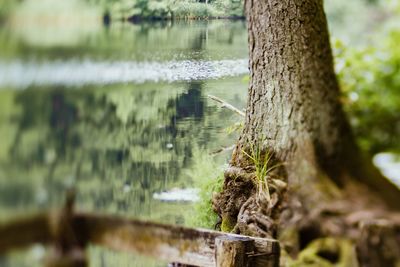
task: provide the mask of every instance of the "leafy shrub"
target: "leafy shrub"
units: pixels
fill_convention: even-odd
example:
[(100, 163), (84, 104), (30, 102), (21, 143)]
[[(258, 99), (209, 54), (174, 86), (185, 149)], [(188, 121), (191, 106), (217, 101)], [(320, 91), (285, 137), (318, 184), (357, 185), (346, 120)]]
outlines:
[(235, 16), (239, 17), (244, 15), (244, 4), (242, 0), (217, 0), (212, 3), (219, 12), (221, 16)]
[(201, 3), (196, 2), (180, 1), (180, 2), (173, 6), (171, 9), (175, 18), (204, 18), (208, 17), (215, 16), (217, 13), (214, 7), (210, 5), (208, 5)]
[(195, 187), (200, 189), (199, 198), (200, 196), (200, 201), (196, 203), (194, 207), (186, 216), (186, 225), (196, 227), (208, 228), (213, 229), (218, 220), (218, 215), (212, 210), (212, 197), (215, 192), (221, 192), (224, 178), (223, 173), (223, 168), (218, 167), (213, 158), (209, 155), (207, 151), (196, 146), (193, 151), (193, 155), (194, 163), (190, 169), (186, 174), (192, 180)]
[(341, 42), (336, 41), (334, 45), (336, 53), (336, 66), (343, 93), (343, 100), (346, 109), (350, 117), (353, 128), (361, 146), (372, 153), (374, 153), (385, 150), (395, 150), (400, 151), (400, 45), (400, 32), (397, 27), (392, 26), (388, 29), (384, 30), (384, 38), (379, 38), (379, 42), (374, 43), (362, 49), (346, 48)]
[(242, 0), (221, 0), (211, 1), (207, 4), (193, 0), (137, 0), (133, 1), (127, 0), (117, 0), (111, 4), (112, 16), (117, 18), (121, 17), (138, 16), (142, 18), (164, 18), (171, 17), (183, 19), (194, 18), (205, 18), (223, 16), (243, 16), (243, 5)]
[(157, 17), (168, 17), (170, 13), (170, 8), (168, 5), (168, 3), (159, 1), (150, 1), (148, 5), (148, 11), (150, 16)]
[(15, 1), (9, 0), (4, 0), (0, 1), (0, 21), (6, 18), (6, 17), (10, 11), (15, 5), (16, 4)]

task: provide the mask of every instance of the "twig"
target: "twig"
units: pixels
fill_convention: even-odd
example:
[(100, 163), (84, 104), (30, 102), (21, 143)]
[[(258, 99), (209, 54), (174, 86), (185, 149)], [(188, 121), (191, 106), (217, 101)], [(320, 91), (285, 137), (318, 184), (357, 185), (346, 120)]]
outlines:
[(221, 106), (224, 107), (233, 111), (243, 117), (245, 117), (245, 113), (232, 105), (217, 97), (212, 95), (207, 95), (209, 98), (223, 105)]

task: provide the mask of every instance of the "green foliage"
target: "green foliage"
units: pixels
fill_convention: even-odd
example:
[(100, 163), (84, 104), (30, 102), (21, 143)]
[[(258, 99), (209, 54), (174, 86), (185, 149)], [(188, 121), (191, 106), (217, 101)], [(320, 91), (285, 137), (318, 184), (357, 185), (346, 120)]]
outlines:
[(107, 6), (109, 6), (113, 17), (118, 18), (122, 17), (125, 18), (133, 16), (140, 18), (177, 18), (181, 19), (217, 17), (222, 16), (224, 17), (229, 16), (243, 16), (243, 3), (239, 0), (221, 0), (211, 1), (207, 4), (204, 2), (189, 0), (141, 0), (130, 1), (124, 0), (120, 0), (118, 1), (109, 1)]
[(208, 228), (213, 229), (218, 220), (218, 215), (212, 210), (212, 198), (214, 193), (221, 192), (224, 178), (223, 173), (223, 169), (218, 167), (215, 163), (214, 159), (203, 149), (196, 147), (193, 152), (193, 157), (194, 161), (191, 169), (186, 172), (186, 175), (192, 179), (195, 187), (200, 189), (200, 201), (195, 204), (193, 209), (187, 214), (186, 225), (197, 227)]
[(351, 118), (351, 122), (357, 138), (360, 144), (364, 149), (374, 153), (385, 150), (393, 150), (400, 151), (400, 144), (399, 140), (400, 132), (400, 46), (398, 45), (400, 41), (400, 32), (395, 27), (391, 26), (383, 31), (383, 38), (377, 38), (378, 41), (362, 49), (346, 48), (341, 42), (336, 41), (334, 45), (336, 54), (336, 66), (340, 81), (343, 93), (343, 102), (347, 111)]
[(19, 1), (11, 0), (4, 0), (0, 1), (0, 21), (6, 18), (9, 13), (15, 6)]
[(195, 2), (185, 1), (180, 1), (173, 7), (172, 8), (172, 13), (175, 18), (205, 18), (215, 16), (219, 15), (217, 13), (217, 12), (213, 6)]
[(136, 0), (136, 2), (133, 6), (133, 9), (128, 11), (128, 16), (132, 16), (148, 17), (161, 18), (170, 17), (171, 15), (170, 1), (156, 1), (140, 0)]
[(259, 194), (265, 193), (268, 201), (270, 201), (270, 195), (268, 183), (267, 178), (267, 174), (271, 171), (277, 167), (275, 166), (271, 166), (271, 162), (272, 156), (269, 151), (263, 152), (259, 146), (255, 146), (254, 143), (249, 140), (250, 149), (250, 153), (247, 153), (244, 149), (242, 152), (251, 160), (254, 165), (255, 169), (255, 173), (257, 180)]
[(240, 0), (217, 0), (212, 2), (215, 5), (216, 9), (221, 11), (224, 14), (230, 16), (243, 16), (244, 14), (243, 5), (244, 7), (244, 1)]

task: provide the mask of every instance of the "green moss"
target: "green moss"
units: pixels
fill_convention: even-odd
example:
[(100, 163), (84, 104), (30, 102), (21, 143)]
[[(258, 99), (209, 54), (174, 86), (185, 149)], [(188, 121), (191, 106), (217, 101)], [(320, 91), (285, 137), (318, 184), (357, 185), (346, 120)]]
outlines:
[(315, 240), (311, 243), (304, 249), (303, 249), (295, 260), (290, 259), (288, 255), (282, 252), (282, 257), (284, 257), (284, 262), (283, 266), (288, 267), (353, 267), (358, 266), (354, 246), (351, 241), (347, 239), (331, 238), (323, 238)]
[(235, 226), (236, 224), (236, 220), (230, 216), (226, 216), (222, 218), (221, 227), (221, 231), (224, 232), (231, 232)]

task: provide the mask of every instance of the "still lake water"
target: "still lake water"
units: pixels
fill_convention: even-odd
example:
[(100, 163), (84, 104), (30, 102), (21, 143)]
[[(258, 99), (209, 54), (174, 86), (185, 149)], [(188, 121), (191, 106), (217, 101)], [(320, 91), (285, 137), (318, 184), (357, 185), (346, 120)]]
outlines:
[[(199, 175), (218, 176), (230, 152), (208, 157), (209, 152), (234, 144), (235, 134), (228, 134), (226, 129), (242, 119), (235, 114), (221, 108), (206, 95), (215, 95), (240, 108), (244, 108), (247, 94), (247, 34), (244, 22), (219, 21), (209, 22), (194, 21), (189, 23), (164, 23), (136, 25), (123, 24), (68, 34), (77, 39), (61, 42), (63, 30), (50, 32), (33, 31), (23, 32), (5, 28), (0, 35), (0, 171), (0, 222), (16, 216), (62, 205), (65, 189), (73, 185), (78, 191), (77, 207), (82, 210), (116, 214), (166, 223), (185, 224), (185, 218), (192, 207), (192, 203), (167, 203), (154, 199), (153, 194), (167, 190), (195, 187)], [(159, 264), (151, 260), (104, 251), (91, 247), (90, 260), (92, 266), (151, 266)], [(36, 247), (27, 253), (0, 260), (0, 266), (30, 266), (39, 264), (43, 248)], [(197, 172), (208, 168), (211, 172)]]

